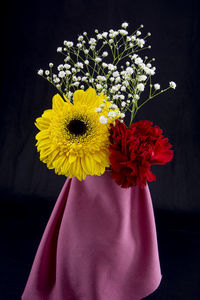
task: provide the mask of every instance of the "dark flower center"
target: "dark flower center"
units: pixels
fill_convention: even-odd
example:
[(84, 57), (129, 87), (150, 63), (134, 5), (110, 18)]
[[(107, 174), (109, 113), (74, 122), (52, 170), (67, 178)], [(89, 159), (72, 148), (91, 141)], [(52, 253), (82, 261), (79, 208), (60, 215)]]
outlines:
[(77, 135), (81, 135), (85, 134), (87, 130), (87, 126), (84, 121), (77, 119), (73, 119), (75, 120), (72, 120), (67, 124), (67, 128), (71, 134)]

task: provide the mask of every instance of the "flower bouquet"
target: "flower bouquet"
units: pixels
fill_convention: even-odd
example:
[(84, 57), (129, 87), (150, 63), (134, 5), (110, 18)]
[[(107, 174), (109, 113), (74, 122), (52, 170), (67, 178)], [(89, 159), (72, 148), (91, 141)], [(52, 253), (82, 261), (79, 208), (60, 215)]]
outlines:
[[(127, 33), (128, 23), (124, 22), (119, 29), (101, 33), (95, 29), (95, 38), (89, 38), (86, 32), (79, 36), (76, 43), (65, 41), (63, 46), (56, 49), (64, 56), (64, 62), (58, 66), (56, 73), (52, 62), (47, 70), (40, 69), (37, 73), (54, 85), (58, 92), (53, 98), (51, 109), (45, 110), (41, 117), (37, 118), (35, 124), (40, 132), (36, 135), (37, 149), (40, 153), (40, 160), (44, 162), (49, 169), (54, 169), (57, 174), (66, 176), (67, 178), (48, 223), (37, 252), (22, 299), (82, 300), (138, 300), (153, 292), (159, 285), (161, 277), (153, 209), (147, 183), (157, 179), (151, 170), (151, 165), (168, 163), (174, 155), (168, 140), (164, 136), (161, 128), (150, 121), (134, 122), (135, 115), (146, 103), (169, 89), (175, 89), (176, 85), (172, 80), (167, 88), (160, 90), (160, 84), (151, 82), (156, 69), (152, 64), (154, 60), (147, 57), (141, 58), (138, 54), (151, 46), (145, 46), (150, 33), (142, 38), (142, 25), (132, 34)], [(148, 97), (142, 101), (142, 92), (148, 89)]]

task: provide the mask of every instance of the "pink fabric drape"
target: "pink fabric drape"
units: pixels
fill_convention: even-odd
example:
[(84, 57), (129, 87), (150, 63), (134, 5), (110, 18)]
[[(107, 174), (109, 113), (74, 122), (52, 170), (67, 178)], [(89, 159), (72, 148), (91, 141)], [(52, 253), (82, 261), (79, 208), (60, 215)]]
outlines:
[(22, 298), (24, 300), (139, 300), (153, 292), (159, 285), (161, 278), (160, 266), (158, 253), (156, 231), (152, 204), (148, 186), (143, 188), (135, 187), (127, 189), (120, 188), (112, 179), (109, 170), (101, 176), (87, 176), (85, 181), (80, 182), (75, 178), (67, 180), (62, 189), (48, 223), (38, 249)]

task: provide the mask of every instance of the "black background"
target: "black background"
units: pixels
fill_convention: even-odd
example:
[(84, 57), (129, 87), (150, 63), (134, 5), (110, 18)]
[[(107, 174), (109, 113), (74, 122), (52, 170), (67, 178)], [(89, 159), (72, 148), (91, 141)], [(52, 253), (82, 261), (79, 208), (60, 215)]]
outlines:
[(151, 193), (154, 205), (163, 278), (159, 289), (147, 299), (168, 299), (172, 300), (183, 299), (200, 299), (200, 261), (199, 257), (200, 245), (200, 233), (199, 164), (200, 138), (199, 113), (200, 99), (199, 95), (200, 39), (200, 9), (198, 1), (193, 0), (185, 2), (179, 0), (169, 1), (93, 1), (75, 0), (49, 1), (45, 0), (15, 1), (11, 0), (1, 10), (1, 37), (0, 84), (1, 114), (0, 123), (1, 127), (0, 142), (0, 175), (1, 197), (0, 206), (1, 238), (0, 299), (14, 300), (19, 299), (25, 285), (36, 250), (45, 226), (66, 177), (56, 175), (40, 162), (35, 146), (35, 135), (37, 130), (34, 126), (34, 120), (46, 109), (51, 107), (51, 98), (57, 91), (37, 75), (37, 69), (47, 68), (49, 62), (62, 63), (62, 57), (56, 51), (57, 47), (62, 45), (64, 40), (73, 40), (85, 30), (92, 36), (95, 28), (101, 30), (118, 29), (122, 21), (128, 21), (130, 33), (140, 24), (144, 25), (143, 33), (152, 32), (149, 42), (153, 48), (144, 54), (156, 58), (155, 65), (157, 69), (154, 82), (159, 82), (162, 87), (167, 87), (170, 80), (177, 82), (177, 87), (149, 103), (138, 113), (136, 120), (144, 119), (151, 120), (162, 128), (173, 145), (174, 153), (174, 160), (165, 166), (158, 166), (153, 169), (157, 177), (157, 181), (150, 184)]

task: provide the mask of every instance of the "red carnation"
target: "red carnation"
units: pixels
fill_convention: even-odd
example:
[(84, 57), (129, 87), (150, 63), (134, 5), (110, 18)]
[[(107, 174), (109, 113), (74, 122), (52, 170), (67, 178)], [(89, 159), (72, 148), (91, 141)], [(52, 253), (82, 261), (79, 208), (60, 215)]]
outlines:
[(163, 137), (162, 130), (159, 126), (152, 126), (152, 121), (141, 121), (131, 124), (130, 128), (126, 128), (124, 124), (116, 120), (116, 125), (111, 127), (111, 144), (109, 148), (110, 152), (110, 158), (112, 174), (113, 179), (122, 187), (126, 188), (137, 185), (137, 184), (141, 186), (146, 184), (147, 180), (151, 182), (157, 179), (150, 169), (151, 165), (158, 164), (164, 164), (170, 161), (173, 156), (173, 151), (169, 149), (173, 146), (168, 143), (168, 139)]

